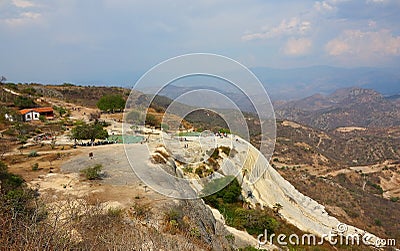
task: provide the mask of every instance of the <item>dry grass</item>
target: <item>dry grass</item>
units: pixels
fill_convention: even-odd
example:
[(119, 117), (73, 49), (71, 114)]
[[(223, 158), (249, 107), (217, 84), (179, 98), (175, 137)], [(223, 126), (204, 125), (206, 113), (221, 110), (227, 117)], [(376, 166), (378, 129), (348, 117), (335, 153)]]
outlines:
[[(189, 238), (180, 231), (172, 235), (168, 232), (162, 232), (150, 224), (143, 224), (143, 214), (127, 216), (123, 210), (114, 210), (106, 209), (103, 203), (89, 203), (84, 199), (69, 199), (61, 201), (48, 201), (44, 205), (41, 200), (36, 202), (29, 209), (29, 215), (14, 218), (4, 209), (0, 211), (0, 237), (1, 249), (14, 250), (33, 250), (37, 249), (44, 250), (151, 250), (163, 248), (165, 250), (207, 250), (211, 248), (194, 238)], [(148, 211), (148, 207), (143, 207), (142, 210)], [(137, 211), (139, 206), (135, 205)]]

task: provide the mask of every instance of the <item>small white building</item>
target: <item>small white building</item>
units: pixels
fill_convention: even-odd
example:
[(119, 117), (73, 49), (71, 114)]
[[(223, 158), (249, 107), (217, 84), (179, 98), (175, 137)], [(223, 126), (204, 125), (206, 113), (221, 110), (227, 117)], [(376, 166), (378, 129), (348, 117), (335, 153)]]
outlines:
[(39, 120), (40, 113), (33, 110), (23, 110), (22, 112), (21, 110), (22, 117), (23, 115), (23, 120), (26, 121)]
[(36, 108), (32, 108), (20, 110), (20, 114), (22, 115), (23, 121), (30, 121), (39, 120), (40, 116), (41, 115), (45, 117), (47, 119), (53, 119), (54, 117), (54, 112), (52, 107), (40, 107)]

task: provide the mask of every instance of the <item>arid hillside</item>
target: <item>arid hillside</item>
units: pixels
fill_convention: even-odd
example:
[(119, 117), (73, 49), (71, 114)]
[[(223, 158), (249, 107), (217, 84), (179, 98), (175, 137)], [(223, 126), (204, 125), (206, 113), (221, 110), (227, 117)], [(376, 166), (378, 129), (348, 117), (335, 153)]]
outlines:
[(331, 130), (338, 127), (357, 126), (375, 128), (398, 126), (400, 125), (400, 111), (399, 100), (397, 96), (385, 97), (373, 90), (357, 88), (347, 88), (338, 90), (330, 95), (326, 96), (320, 95), (314, 95), (304, 99), (300, 100), (276, 104), (275, 109), (276, 114), (279, 119), (285, 119), (294, 121), (324, 130)]
[[(166, 247), (178, 247), (183, 250), (201, 249), (205, 250), (236, 249), (238, 245), (227, 231), (215, 221), (209, 219), (212, 215), (200, 201), (176, 203), (157, 194), (135, 178), (127, 181), (128, 174), (117, 168), (123, 162), (108, 149), (114, 149), (113, 145), (76, 147), (70, 138), (73, 130), (84, 122), (92, 125), (97, 123), (112, 133), (120, 131), (122, 113), (102, 113), (96, 107), (97, 101), (106, 94), (117, 94), (127, 98), (131, 90), (114, 87), (90, 87), (65, 84), (60, 86), (4, 84), (0, 90), (1, 111), (1, 157), (5, 167), (0, 175), (3, 181), (2, 199), (3, 209), (12, 208), (20, 204), (10, 204), (9, 191), (19, 191), (12, 196), (23, 200), (20, 222), (11, 222), (13, 216), (6, 210), (1, 211), (2, 222), (7, 225), (0, 237), (5, 241), (8, 232), (23, 233), (23, 230), (36, 228), (36, 232), (29, 238), (25, 235), (17, 235), (9, 242), (23, 240), (24, 246), (15, 246), (29, 249), (30, 245), (42, 245), (34, 241), (47, 242), (50, 248), (87, 249), (91, 246), (115, 248), (123, 236), (141, 236), (138, 242), (127, 242), (120, 244), (120, 248), (139, 247), (156, 247), (165, 242)], [(369, 91), (349, 91), (338, 91), (328, 99), (319, 95), (292, 105), (290, 113), (297, 115), (291, 120), (283, 119), (277, 121), (277, 134), (274, 154), (270, 161), (271, 165), (298, 190), (326, 207), (327, 212), (340, 220), (385, 238), (393, 238), (400, 240), (400, 223), (396, 218), (400, 211), (400, 128), (397, 122), (397, 110), (389, 107), (399, 100), (395, 97), (388, 99)], [(227, 204), (217, 197), (219, 209), (226, 210), (226, 222), (252, 234), (249, 238), (254, 241), (263, 224), (274, 222), (273, 227), (277, 233), (302, 232), (281, 218), (273, 209), (250, 208), (240, 199)], [(199, 110), (182, 119), (183, 128), (200, 132), (205, 130), (229, 132), (227, 125), (219, 115), (205, 110)], [(18, 110), (27, 106), (50, 106), (54, 108), (56, 118), (49, 120), (43, 119), (31, 122), (24, 122), (18, 119), (12, 121), (5, 119), (5, 113), (18, 118)], [(172, 100), (164, 97), (157, 97), (148, 111), (146, 122), (154, 130), (160, 129), (163, 113)], [(58, 208), (55, 212), (69, 214), (65, 221), (56, 224), (65, 224), (65, 228), (49, 228), (50, 213), (46, 218), (45, 204), (50, 202), (53, 206), (69, 197), (69, 208)], [(258, 146), (260, 142), (260, 122), (253, 114), (245, 113), (253, 145)], [(88, 179), (82, 169), (93, 168), (95, 164), (102, 164), (102, 179)], [(183, 166), (185, 174), (203, 176), (214, 171), (203, 165), (198, 170)], [(379, 110), (388, 109), (378, 124), (367, 123), (355, 113), (378, 118)], [(213, 156), (204, 163), (218, 169), (219, 156)], [(139, 104), (149, 97), (136, 92), (133, 101)], [(158, 153), (156, 161), (167, 162), (164, 156)], [(53, 233), (52, 238), (43, 235), (43, 231)], [(320, 250), (334, 250), (329, 246), (323, 246)], [(96, 217), (103, 217), (104, 221), (96, 222)], [(296, 107), (302, 107), (302, 111), (296, 114)], [(240, 220), (241, 215), (253, 221)], [(231, 149), (220, 148), (221, 154)], [(87, 156), (94, 152), (94, 161)], [(151, 139), (151, 133), (141, 136)], [(100, 234), (99, 230), (107, 228), (106, 232)], [(322, 109), (330, 116), (321, 115)], [(151, 242), (146, 241), (145, 236), (150, 236)], [(78, 206), (82, 212), (76, 215)], [(122, 182), (113, 183), (120, 177)], [(48, 201), (37, 201), (44, 197)], [(96, 210), (89, 214), (89, 208)], [(246, 241), (239, 246), (246, 247)], [(30, 186), (39, 183), (39, 187)], [(28, 197), (17, 197), (22, 194)]]

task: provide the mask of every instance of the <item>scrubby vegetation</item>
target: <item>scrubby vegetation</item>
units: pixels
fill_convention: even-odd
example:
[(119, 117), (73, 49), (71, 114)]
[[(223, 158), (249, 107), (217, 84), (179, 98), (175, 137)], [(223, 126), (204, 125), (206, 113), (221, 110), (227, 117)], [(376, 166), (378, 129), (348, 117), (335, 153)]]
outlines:
[[(365, 182), (365, 177), (357, 173), (341, 174), (334, 177), (320, 177), (311, 175), (304, 171), (300, 171), (300, 178), (297, 170), (286, 169), (281, 172), (284, 178), (290, 182), (301, 192), (305, 194), (312, 194), (314, 199), (327, 207), (327, 212), (344, 222), (349, 221), (361, 228), (374, 233), (378, 235), (382, 238), (391, 238), (400, 239), (400, 234), (399, 230), (400, 224), (396, 218), (400, 212), (398, 204), (382, 197), (380, 186), (376, 185), (379, 179), (376, 175), (370, 174), (368, 178), (370, 180)], [(336, 214), (328, 209), (330, 208), (341, 208), (346, 214)], [(364, 181), (366, 184), (363, 190)], [(379, 218), (378, 222), (374, 221)]]
[[(125, 209), (117, 207), (108, 207), (103, 203), (90, 197), (76, 199), (72, 197), (54, 200), (45, 197), (39, 198), (37, 191), (28, 188), (20, 176), (9, 173), (6, 165), (0, 161), (0, 250), (7, 250), (124, 250), (157, 249), (161, 247), (167, 250), (208, 250), (212, 247), (202, 240), (204, 233), (186, 216), (188, 209), (182, 209), (178, 207), (172, 207), (165, 214), (166, 219), (174, 229), (159, 229), (145, 222), (152, 220), (152, 209), (148, 204), (136, 203), (129, 209)], [(175, 231), (175, 236), (170, 235)]]
[[(204, 188), (203, 193), (208, 194), (212, 191), (217, 191), (217, 193), (204, 197), (205, 202), (220, 211), (223, 215), (227, 224), (240, 230), (244, 230), (253, 235), (257, 235), (264, 232), (266, 228), (270, 234), (274, 233), (278, 225), (277, 220), (270, 216), (267, 211), (264, 211), (260, 209), (253, 209), (243, 208), (243, 202), (241, 192), (241, 188), (237, 179), (231, 176), (228, 176), (223, 178), (213, 180)], [(226, 184), (226, 183), (232, 180), (227, 186), (218, 191), (218, 190)]]
[(37, 104), (30, 98), (22, 96), (19, 96), (14, 99), (14, 105), (20, 108), (20, 109), (29, 108), (37, 107)]
[[(231, 180), (232, 182), (221, 190), (216, 193), (203, 198), (206, 203), (215, 208), (218, 209), (225, 219), (226, 224), (237, 229), (243, 230), (256, 237), (260, 234), (263, 234), (267, 230), (268, 235), (275, 234), (284, 234), (288, 236), (292, 234), (296, 234), (300, 236), (305, 233), (282, 219), (277, 213), (283, 207), (277, 202), (274, 209), (257, 207), (252, 209), (243, 199), (239, 182), (232, 176), (227, 176), (220, 179), (215, 179), (205, 186), (202, 194), (207, 194), (214, 189), (217, 190), (222, 187)], [(325, 242), (322, 246), (318, 246), (318, 250), (335, 250), (339, 249), (340, 250), (367, 250), (367, 247), (346, 246), (334, 247)], [(299, 245), (292, 246), (289, 242), (287, 246), (290, 250), (317, 250), (314, 247)], [(255, 250), (249, 246), (239, 250)]]
[(195, 174), (196, 174), (201, 178), (202, 178), (206, 177), (210, 175), (215, 171), (212, 169), (207, 168), (207, 166), (203, 164), (199, 164), (195, 170)]
[(101, 171), (103, 167), (101, 164), (97, 164), (92, 167), (88, 167), (84, 169), (83, 168), (80, 172), (84, 175), (86, 179), (91, 180), (101, 179)]
[(140, 125), (138, 124), (143, 124), (144, 120), (144, 114), (142, 112), (133, 110), (135, 111), (131, 111), (126, 115), (125, 120), (126, 121), (133, 124)]

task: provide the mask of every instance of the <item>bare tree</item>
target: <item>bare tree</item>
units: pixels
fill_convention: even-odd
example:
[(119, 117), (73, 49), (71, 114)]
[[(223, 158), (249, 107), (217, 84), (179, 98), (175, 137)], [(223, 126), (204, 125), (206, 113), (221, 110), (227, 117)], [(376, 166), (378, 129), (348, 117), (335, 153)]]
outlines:
[(93, 112), (95, 113), (90, 113), (89, 116), (89, 121), (95, 121), (99, 119), (100, 119), (101, 115), (101, 113), (99, 112)]
[(7, 78), (3, 76), (1, 76), (0, 79), (0, 84), (3, 84), (6, 80), (7, 82)]
[(50, 134), (51, 140), (50, 145), (51, 149), (55, 149), (57, 141), (57, 135), (60, 130), (61, 130), (61, 126), (58, 124), (53, 124), (48, 127), (48, 130)]
[(9, 152), (10, 152), (11, 148), (10, 143), (0, 142), (0, 158), (3, 159), (4, 159), (4, 155)]

